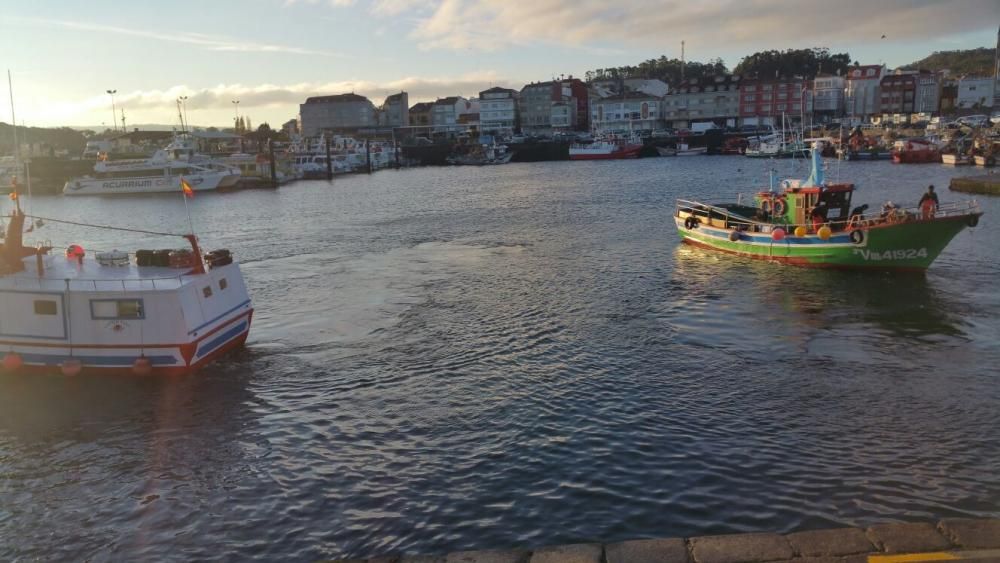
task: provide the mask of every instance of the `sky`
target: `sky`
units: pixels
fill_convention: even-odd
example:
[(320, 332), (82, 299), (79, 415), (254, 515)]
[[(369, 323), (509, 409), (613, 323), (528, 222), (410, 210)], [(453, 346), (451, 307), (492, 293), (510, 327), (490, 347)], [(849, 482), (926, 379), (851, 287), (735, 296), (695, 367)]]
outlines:
[[(231, 127), (237, 111), (257, 125), (265, 121), (276, 127), (298, 114), (298, 106), (307, 96), (357, 92), (380, 104), (387, 95), (406, 89), (412, 103), (450, 95), (473, 96), (492, 85), (519, 88), (526, 83), (566, 75), (582, 76), (588, 70), (632, 64), (660, 56), (679, 57), (683, 39), (687, 60), (704, 61), (719, 57), (732, 69), (743, 56), (765, 49), (827, 47), (833, 52), (846, 52), (863, 64), (884, 63), (891, 68), (923, 58), (934, 51), (995, 46), (1000, 18), (1000, 0), (608, 0), (175, 0), (169, 2), (35, 0), (31, 2), (5, 2), (0, 23), (0, 62), (12, 73), (17, 122), (35, 126), (110, 126), (112, 114), (110, 90), (116, 90), (117, 123), (124, 109), (127, 124), (179, 124), (175, 100), (184, 95), (190, 125)], [(9, 101), (0, 107), (0, 121), (10, 122)]]

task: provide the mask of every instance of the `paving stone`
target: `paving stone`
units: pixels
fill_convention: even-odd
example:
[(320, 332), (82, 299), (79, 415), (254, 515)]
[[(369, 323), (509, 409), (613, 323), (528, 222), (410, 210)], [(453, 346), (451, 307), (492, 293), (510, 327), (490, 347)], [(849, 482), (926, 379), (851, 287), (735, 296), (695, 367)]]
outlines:
[(871, 526), (867, 531), (869, 537), (886, 553), (912, 553), (950, 549), (951, 544), (934, 526), (928, 523), (889, 523)]
[(1000, 548), (1000, 519), (987, 519), (953, 518), (940, 521), (939, 527), (952, 542), (963, 548), (970, 549)]
[(530, 563), (601, 563), (603, 552), (601, 544), (571, 544), (573, 545), (554, 546), (546, 547), (537, 550), (531, 555)]
[(691, 539), (694, 558), (698, 563), (748, 563), (789, 559), (794, 556), (794, 552), (786, 539), (778, 534), (765, 533), (761, 534), (743, 534), (699, 537)]
[(877, 551), (875, 547), (862, 530), (855, 528), (845, 528), (796, 532), (785, 536), (797, 554), (804, 557), (817, 556), (840, 556)]
[(451, 553), (445, 559), (446, 563), (527, 563), (530, 552), (523, 550), (489, 550), (487, 551), (471, 551)]
[(628, 541), (610, 544), (605, 547), (606, 563), (689, 563), (690, 559), (685, 541), (678, 538), (671, 539), (653, 539)]

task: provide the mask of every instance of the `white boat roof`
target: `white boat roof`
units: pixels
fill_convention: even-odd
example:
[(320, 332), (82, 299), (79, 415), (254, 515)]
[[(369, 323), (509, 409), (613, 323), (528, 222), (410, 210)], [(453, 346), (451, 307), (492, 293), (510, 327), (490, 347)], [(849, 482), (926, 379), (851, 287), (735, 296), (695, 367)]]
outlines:
[(25, 270), (0, 277), (0, 290), (7, 289), (50, 291), (65, 291), (68, 285), (71, 291), (152, 291), (175, 290), (204, 276), (204, 274), (191, 274), (191, 268), (148, 267), (138, 267), (133, 262), (125, 266), (104, 266), (92, 257), (85, 257), (82, 264), (76, 260), (57, 255), (43, 255), (44, 272), (42, 276), (38, 275), (35, 255), (24, 258)]

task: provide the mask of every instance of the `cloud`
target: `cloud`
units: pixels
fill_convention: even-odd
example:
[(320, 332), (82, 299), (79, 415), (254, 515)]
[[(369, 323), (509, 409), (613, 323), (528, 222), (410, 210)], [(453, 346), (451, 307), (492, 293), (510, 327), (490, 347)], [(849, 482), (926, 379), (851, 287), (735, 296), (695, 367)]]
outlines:
[(86, 31), (91, 31), (103, 34), (116, 34), (198, 46), (214, 51), (251, 52), (276, 53), (333, 57), (343, 57), (344, 55), (334, 52), (314, 50), (291, 46), (237, 40), (214, 34), (210, 35), (187, 32), (175, 32), (167, 33), (84, 22), (36, 18), (24, 18), (14, 17), (13, 19), (34, 24)]
[(692, 44), (758, 45), (770, 39), (776, 44), (875, 43), (886, 32), (896, 41), (920, 41), (993, 27), (1000, 13), (995, 0), (950, 0), (935, 2), (908, 0), (882, 0), (877, 9), (885, 18), (863, 17), (873, 9), (870, 0), (811, 1), (763, 0), (717, 0), (709, 2), (694, 2), (690, 0), (633, 0), (629, 2), (609, 2), (605, 0), (541, 0), (498, 2), (494, 0), (438, 0), (429, 4), (403, 0), (375, 0), (369, 4), (369, 10), (395, 14), (423, 9), (424, 16), (418, 18), (410, 35), (422, 49), (497, 50), (514, 45), (537, 44), (559, 44), (575, 47), (622, 45), (648, 48), (674, 44), (685, 38)]
[[(506, 80), (490, 70), (460, 76), (432, 78), (410, 77), (384, 82), (357, 80), (319, 83), (311, 82), (284, 85), (268, 84), (254, 85), (222, 84), (209, 88), (193, 89), (183, 85), (177, 85), (170, 88), (117, 93), (115, 100), (119, 109), (124, 108), (132, 119), (151, 120), (143, 115), (171, 116), (175, 114), (176, 100), (181, 96), (187, 96), (186, 106), (189, 113), (200, 112), (212, 113), (233, 111), (232, 100), (239, 100), (240, 111), (255, 109), (280, 109), (288, 115), (298, 114), (298, 106), (309, 96), (354, 92), (366, 96), (377, 105), (381, 104), (385, 97), (402, 90), (408, 92), (410, 104), (452, 95), (477, 96), (478, 92), (492, 86), (505, 86), (519, 88), (524, 82)], [(49, 104), (50, 116), (72, 121), (82, 114), (106, 111), (110, 100), (105, 94), (74, 102), (53, 102)]]

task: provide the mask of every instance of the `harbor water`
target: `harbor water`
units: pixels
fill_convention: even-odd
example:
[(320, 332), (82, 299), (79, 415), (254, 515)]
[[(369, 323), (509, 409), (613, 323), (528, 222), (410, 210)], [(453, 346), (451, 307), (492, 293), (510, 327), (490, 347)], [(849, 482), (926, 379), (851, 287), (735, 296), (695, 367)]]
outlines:
[[(804, 161), (753, 161), (738, 156), (413, 169), (298, 183), (274, 190), (198, 194), (190, 203), (192, 221), (206, 249), (229, 248), (241, 262), (257, 309), (247, 348), (191, 377), (171, 379), (0, 375), (0, 560), (301, 560), (757, 531), (788, 531), (911, 519), (1000, 515), (1000, 198), (980, 197), (985, 214), (977, 228), (961, 232), (925, 274), (852, 273), (802, 269), (729, 256), (680, 244), (671, 216), (676, 197), (718, 202), (767, 184), (769, 166), (781, 176), (807, 177)], [(188, 229), (182, 198), (178, 196), (99, 198), (37, 197), (24, 203), (34, 215), (175, 232)], [(827, 177), (858, 183), (855, 203), (914, 205), (929, 182), (937, 186), (943, 202), (969, 198), (947, 190), (949, 177), (977, 172), (934, 165), (830, 162)], [(184, 247), (178, 238), (129, 237), (49, 222), (31, 235), (60, 247), (76, 242), (91, 250)]]

